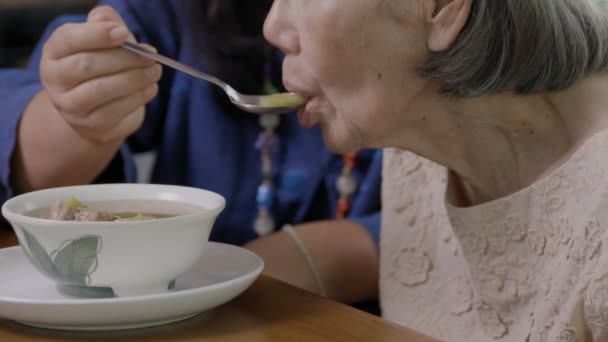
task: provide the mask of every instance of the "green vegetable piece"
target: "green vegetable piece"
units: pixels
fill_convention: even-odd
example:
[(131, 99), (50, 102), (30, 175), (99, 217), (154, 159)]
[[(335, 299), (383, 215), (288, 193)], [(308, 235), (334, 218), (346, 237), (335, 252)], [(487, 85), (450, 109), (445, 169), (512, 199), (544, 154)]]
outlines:
[(88, 207), (74, 197), (70, 197), (69, 199), (64, 202), (64, 205), (71, 207), (80, 208), (86, 208)]

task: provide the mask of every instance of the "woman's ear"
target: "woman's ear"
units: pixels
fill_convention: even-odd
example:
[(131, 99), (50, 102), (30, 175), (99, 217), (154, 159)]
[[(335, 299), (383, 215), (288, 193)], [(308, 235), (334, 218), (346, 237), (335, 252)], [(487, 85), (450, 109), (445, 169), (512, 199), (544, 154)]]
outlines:
[(426, 0), (433, 4), (430, 6), (426, 6), (427, 13), (425, 14), (429, 22), (428, 41), (427, 43), (430, 50), (436, 52), (442, 51), (448, 48), (456, 39), (464, 27), (468, 19), (471, 8), (472, 0)]

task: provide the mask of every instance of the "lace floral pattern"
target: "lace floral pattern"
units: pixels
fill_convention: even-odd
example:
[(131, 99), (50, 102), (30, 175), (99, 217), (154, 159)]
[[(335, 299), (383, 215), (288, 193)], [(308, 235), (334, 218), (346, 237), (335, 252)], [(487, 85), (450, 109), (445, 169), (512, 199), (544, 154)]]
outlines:
[(414, 286), (423, 284), (428, 280), (429, 274), (432, 268), (432, 264), (430, 259), (426, 253), (417, 248), (404, 248), (396, 260), (397, 269), (401, 270), (399, 279), (403, 285), (410, 286)]
[[(417, 187), (417, 184), (424, 184), (428, 183), (427, 173), (419, 171), (423, 170), (423, 162), (419, 160), (413, 163), (405, 161), (404, 158), (393, 158), (385, 168), (388, 168), (401, 171), (390, 180), (397, 185), (392, 189), (396, 190), (391, 195), (395, 200), (391, 201), (391, 205), (392, 209), (399, 213), (404, 211), (411, 207), (415, 202), (415, 198), (410, 194), (399, 191), (399, 189), (413, 189)], [(403, 177), (400, 175), (406, 175)]]
[(523, 259), (515, 255), (509, 256), (502, 256), (494, 259), (487, 264), (483, 263), (479, 265), (479, 277), (481, 294), (496, 298), (500, 297), (517, 298), (521, 290), (528, 289), (530, 277), (529, 273), (526, 269), (526, 264)]
[(568, 257), (578, 262), (589, 261), (596, 257), (600, 251), (602, 242), (600, 237), (603, 233), (603, 229), (599, 224), (597, 220), (591, 220), (586, 225), (584, 229), (584, 236), (576, 237), (573, 242), (568, 253)]
[(450, 281), (449, 292), (448, 300), (450, 313), (457, 316), (461, 315), (472, 310), (473, 306), (473, 291), (471, 285), (469, 281), (466, 277), (462, 276), (457, 276)]
[(513, 217), (508, 217), (504, 225), (504, 230), (507, 236), (509, 241), (516, 242), (520, 242), (526, 237), (527, 233), (527, 228), (522, 221), (518, 219)]
[(595, 342), (597, 336), (608, 336), (608, 259), (604, 246), (608, 241), (608, 211), (603, 204), (608, 203), (608, 130), (589, 141), (562, 166), (530, 187), (504, 198), (472, 208), (458, 208), (445, 201), (451, 195), (446, 170), (410, 153), (389, 149), (385, 154), (383, 201), (384, 205), (381, 250), (384, 274), (380, 294), (390, 292), (390, 298), (383, 297), (382, 306), (390, 319), (440, 339), (454, 341), (542, 341), (579, 342), (583, 335), (574, 328), (584, 322)]
[(557, 341), (555, 342), (578, 342), (579, 340), (576, 333), (576, 330), (571, 326), (566, 323), (562, 323), (559, 328), (557, 332), (555, 340)]
[(481, 303), (478, 309), (480, 319), (484, 332), (489, 336), (495, 339), (498, 339), (504, 337), (508, 331), (507, 327), (500, 316), (497, 311), (496, 311), (486, 303)]
[(531, 252), (541, 257), (544, 253), (547, 240), (543, 233), (539, 231), (535, 230), (531, 230), (527, 235), (527, 240), (526, 238), (527, 245)]
[(587, 321), (590, 324), (601, 327), (608, 327), (608, 273), (604, 273), (598, 277), (593, 278), (585, 292), (583, 297), (585, 306), (585, 317)]
[(546, 255), (553, 256), (557, 255), (560, 249), (568, 246), (572, 238), (573, 233), (574, 229), (567, 219), (561, 219), (558, 225), (548, 224), (543, 227), (543, 233), (546, 238)]
[(474, 232), (465, 234), (462, 238), (462, 244), (472, 252), (476, 254), (483, 255), (487, 253), (488, 247), (488, 240), (486, 236), (479, 233)]

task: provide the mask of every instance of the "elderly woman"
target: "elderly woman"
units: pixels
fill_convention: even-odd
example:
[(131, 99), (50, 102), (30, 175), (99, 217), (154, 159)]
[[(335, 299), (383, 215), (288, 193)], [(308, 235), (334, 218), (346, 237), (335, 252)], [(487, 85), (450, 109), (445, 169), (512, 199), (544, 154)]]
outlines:
[(311, 98), (298, 117), (303, 126), (321, 125), (326, 143), (336, 151), (348, 152), (362, 147), (393, 147), (385, 153), (380, 285), (383, 316), (440, 339), (455, 341), (608, 341), (608, 212), (604, 205), (608, 197), (608, 19), (599, 2), (590, 0), (317, 0), (301, 1), (275, 0), (265, 26), (265, 36), (287, 54), (283, 66), (285, 87)]

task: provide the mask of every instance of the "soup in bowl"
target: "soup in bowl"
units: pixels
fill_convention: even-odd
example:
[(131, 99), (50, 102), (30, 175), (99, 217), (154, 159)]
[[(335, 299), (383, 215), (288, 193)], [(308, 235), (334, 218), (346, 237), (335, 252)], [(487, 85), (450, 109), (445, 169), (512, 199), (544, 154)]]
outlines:
[(4, 203), (2, 213), (11, 224), (28, 259), (42, 274), (56, 282), (60, 291), (71, 296), (88, 297), (128, 296), (154, 294), (169, 291), (174, 280), (192, 268), (199, 259), (209, 237), (213, 224), (225, 205), (225, 200), (221, 195), (197, 188), (150, 184), (101, 184), (58, 188), (36, 191), (17, 196)]

